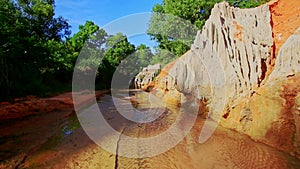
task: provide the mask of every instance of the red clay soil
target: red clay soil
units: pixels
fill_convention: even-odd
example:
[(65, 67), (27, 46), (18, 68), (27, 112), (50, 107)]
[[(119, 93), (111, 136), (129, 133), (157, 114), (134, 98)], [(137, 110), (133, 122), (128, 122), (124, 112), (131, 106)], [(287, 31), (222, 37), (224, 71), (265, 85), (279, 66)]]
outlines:
[[(271, 127), (266, 134), (267, 141), (272, 144), (271, 145), (279, 150), (281, 150), (287, 152), (292, 152), (294, 155), (297, 151), (294, 146), (294, 142), (297, 125), (295, 123), (293, 112), (295, 112), (295, 99), (297, 95), (300, 91), (300, 74), (297, 75), (288, 79), (281, 92), (282, 92), (280, 96), (285, 100), (285, 102), (281, 111), (280, 118), (279, 122), (274, 122)], [(298, 153), (298, 158), (300, 157)]]
[[(159, 74), (156, 79), (161, 79), (169, 75), (169, 70), (176, 64), (179, 59), (184, 57), (191, 51), (188, 51), (180, 57), (169, 63), (163, 68)], [(146, 85), (146, 89), (156, 89), (158, 86), (157, 82), (159, 81), (158, 80), (151, 82), (147, 87)]]
[(294, 32), (299, 28), (300, 22), (300, 0), (273, 0), (268, 3), (270, 6), (272, 21), (273, 33), (275, 44), (275, 56), (277, 56), (278, 52), (281, 47)]
[[(72, 92), (67, 92), (69, 93), (64, 93), (60, 95), (48, 98), (40, 98), (33, 96), (28, 96), (24, 98), (17, 98), (12, 102), (1, 102), (0, 105), (0, 120), (7, 119), (23, 118), (24, 117), (33, 115), (50, 113), (59, 110), (69, 110), (71, 115), (73, 111), (73, 105)], [(94, 97), (95, 96), (91, 93), (86, 93), (88, 92), (82, 93), (78, 93), (79, 98), (75, 100), (79, 103), (75, 103), (79, 106), (84, 106), (84, 105), (89, 103)], [(103, 94), (109, 92), (109, 90), (104, 90), (100, 91), (96, 91), (95, 93), (96, 97), (98, 97)], [(77, 96), (76, 94), (73, 96)]]
[[(170, 73), (168, 73), (169, 71), (175, 64), (178, 60), (180, 58), (178, 58), (173, 61), (167, 64), (161, 71), (157, 77), (157, 79), (160, 79), (167, 76)], [(146, 86), (142, 88), (142, 90), (149, 91), (150, 91), (157, 88), (158, 87), (157, 80), (155, 81), (153, 81)], [(182, 57), (188, 53), (189, 51), (187, 52), (182, 56), (180, 57)]]
[(244, 28), (235, 21), (232, 23), (235, 25), (236, 31), (234, 34), (234, 38), (238, 40), (238, 41), (242, 41), (242, 36), (243, 30)]

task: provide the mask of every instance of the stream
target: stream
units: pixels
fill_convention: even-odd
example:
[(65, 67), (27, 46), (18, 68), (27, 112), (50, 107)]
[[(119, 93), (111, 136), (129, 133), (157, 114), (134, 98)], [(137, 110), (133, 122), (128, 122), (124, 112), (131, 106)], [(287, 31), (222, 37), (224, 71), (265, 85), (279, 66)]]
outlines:
[[(56, 110), (55, 112), (41, 115), (36, 115), (16, 120), (3, 120), (0, 124), (0, 168), (6, 169), (15, 168), (55, 168), (59, 169), (64, 168), (93, 168), (114, 169), (119, 168), (130, 169), (134, 168), (187, 169), (224, 169), (260, 169), (272, 169), (299, 168), (300, 164), (300, 160), (266, 145), (252, 140), (247, 136), (231, 130), (225, 129), (219, 126), (211, 137), (205, 143), (199, 144), (198, 138), (205, 120), (199, 116), (193, 121), (189, 112), (183, 112), (186, 117), (182, 125), (192, 123), (192, 127), (176, 145), (167, 150), (152, 156), (146, 156), (151, 151), (158, 151), (168, 146), (170, 140), (164, 140), (160, 142), (153, 142), (150, 144), (145, 144), (138, 142), (129, 142), (127, 137), (139, 139), (154, 137), (165, 132), (175, 123), (177, 118), (180, 118), (179, 111), (186, 111), (177, 109), (171, 105), (166, 108), (159, 106), (149, 107), (149, 103), (147, 99), (139, 98), (132, 101), (130, 97), (121, 93), (118, 97), (123, 105), (132, 106), (142, 111), (149, 111), (154, 110), (155, 119), (151, 119), (146, 123), (137, 123), (122, 116), (118, 111), (113, 101), (112, 95), (106, 94), (97, 99), (98, 101), (97, 105), (101, 111), (103, 117), (106, 121), (116, 132), (121, 133), (117, 137), (111, 133), (107, 133), (96, 141), (91, 139), (86, 133), (77, 118), (78, 113), (66, 116), (69, 111)], [(98, 144), (110, 146), (111, 147), (102, 147)], [(130, 158), (129, 155), (136, 155), (135, 158)]]

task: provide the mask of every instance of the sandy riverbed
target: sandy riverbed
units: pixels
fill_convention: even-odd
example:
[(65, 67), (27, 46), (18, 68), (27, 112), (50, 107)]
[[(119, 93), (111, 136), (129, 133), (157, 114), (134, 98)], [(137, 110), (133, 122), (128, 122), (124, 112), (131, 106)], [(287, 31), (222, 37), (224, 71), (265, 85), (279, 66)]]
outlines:
[[(198, 117), (192, 128), (185, 138), (176, 146), (165, 152), (154, 157), (142, 158), (126, 158), (107, 151), (100, 147), (91, 140), (80, 126), (75, 113), (72, 114), (72, 107), (66, 105), (66, 108), (60, 109), (44, 114), (37, 114), (25, 117), (17, 120), (11, 119), (2, 120), (0, 127), (1, 138), (0, 147), (0, 168), (72, 168), (157, 168), (190, 168), (195, 169), (202, 168), (206, 169), (215, 168), (239, 168), (243, 169), (248, 168), (270, 168), (274, 169), (295, 168), (299, 168), (300, 161), (288, 155), (263, 144), (254, 141), (245, 135), (219, 127), (208, 141), (203, 144), (198, 143), (198, 137), (205, 120)], [(111, 99), (111, 95), (105, 95), (98, 100), (100, 100), (98, 104), (107, 122), (117, 130), (125, 135), (137, 138), (143, 138), (156, 135), (166, 130), (174, 121), (177, 117), (176, 113), (172, 111), (166, 111), (156, 120), (152, 122), (143, 124), (137, 124), (124, 118), (116, 111)], [(144, 147), (137, 145), (132, 145), (132, 150), (136, 149), (141, 153), (155, 147), (161, 143), (155, 143)], [(117, 144), (122, 145), (122, 136)], [(109, 136), (104, 140), (110, 142)]]

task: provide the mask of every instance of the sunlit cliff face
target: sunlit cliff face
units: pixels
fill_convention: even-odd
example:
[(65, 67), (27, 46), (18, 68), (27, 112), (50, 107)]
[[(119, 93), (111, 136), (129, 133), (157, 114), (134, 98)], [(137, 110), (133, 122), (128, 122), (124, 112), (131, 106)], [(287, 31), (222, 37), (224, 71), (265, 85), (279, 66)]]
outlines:
[[(258, 140), (299, 157), (299, 123), (297, 101), (299, 90), (297, 84), (299, 77), (300, 65), (299, 34), (300, 20), (299, 11), (300, 1), (277, 0), (253, 9), (239, 9), (230, 7), (223, 3), (216, 5), (212, 11), (212, 14), (201, 32), (199, 32), (190, 51), (167, 67), (163, 74), (159, 75), (156, 84), (156, 88), (153, 92), (167, 100), (176, 101), (188, 93), (200, 100), (208, 100), (209, 118), (221, 120), (220, 125), (250, 135), (253, 139)], [(223, 76), (225, 76), (225, 84), (221, 85)], [(225, 99), (225, 104), (219, 104)], [(221, 67), (217, 63), (221, 63)]]

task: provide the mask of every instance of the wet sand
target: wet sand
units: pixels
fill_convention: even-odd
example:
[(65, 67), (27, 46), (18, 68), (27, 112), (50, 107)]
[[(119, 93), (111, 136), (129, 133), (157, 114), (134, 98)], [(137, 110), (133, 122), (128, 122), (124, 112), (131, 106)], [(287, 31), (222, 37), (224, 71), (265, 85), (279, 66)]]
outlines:
[[(266, 145), (252, 140), (247, 136), (236, 132), (219, 127), (208, 141), (202, 144), (198, 143), (198, 138), (205, 119), (198, 117), (195, 123), (190, 131), (187, 135), (178, 145), (163, 153), (153, 157), (141, 158), (126, 158), (107, 151), (100, 147), (91, 140), (80, 126), (75, 114), (68, 117), (64, 116), (70, 112), (66, 110), (62, 111), (58, 111), (42, 115), (31, 116), (17, 121), (2, 121), (0, 127), (1, 138), (0, 147), (0, 168), (55, 168), (59, 169), (64, 168), (113, 168), (164, 168), (168, 169), (183, 168), (199, 169), (224, 168), (231, 169), (235, 168), (239, 169), (263, 168), (278, 169), (293, 168), (297, 169), (300, 165), (300, 160)], [(98, 104), (107, 122), (115, 129), (125, 135), (137, 138), (146, 138), (166, 131), (178, 116), (175, 111), (166, 111), (156, 120), (152, 122), (143, 124), (138, 124), (124, 118), (116, 111), (111, 99), (111, 95), (104, 95), (100, 100)], [(160, 142), (142, 147), (137, 144), (127, 151), (135, 151), (141, 155), (146, 151), (160, 147), (163, 143)], [(117, 143), (112, 142), (111, 144), (117, 144), (121, 147), (116, 146), (119, 150), (126, 141), (121, 135)], [(104, 141), (111, 142), (109, 133)]]

